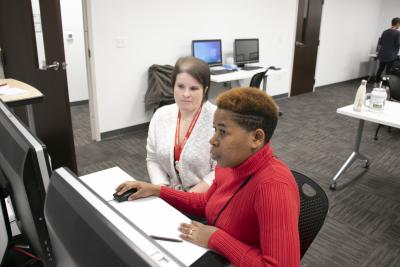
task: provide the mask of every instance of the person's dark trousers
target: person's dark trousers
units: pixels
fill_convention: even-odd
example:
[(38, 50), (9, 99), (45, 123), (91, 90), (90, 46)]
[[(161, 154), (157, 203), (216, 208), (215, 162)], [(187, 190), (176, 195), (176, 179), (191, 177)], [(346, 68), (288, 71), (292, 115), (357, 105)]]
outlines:
[(385, 73), (388, 74), (390, 74), (390, 71), (392, 67), (394, 61), (389, 61), (391, 62), (380, 62), (378, 70), (376, 76), (376, 82), (380, 82), (382, 80), (381, 76), (383, 72), (383, 71), (386, 67)]

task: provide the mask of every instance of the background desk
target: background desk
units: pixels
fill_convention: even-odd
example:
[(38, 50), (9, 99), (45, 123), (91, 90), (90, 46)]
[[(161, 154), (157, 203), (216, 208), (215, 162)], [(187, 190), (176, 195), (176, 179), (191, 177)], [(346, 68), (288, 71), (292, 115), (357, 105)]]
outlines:
[[(250, 79), (256, 74), (264, 71), (268, 68), (262, 68), (248, 71), (244, 70), (240, 70), (229, 73), (217, 75), (211, 75), (211, 81), (213, 82), (220, 83), (236, 81), (248, 79)], [(266, 92), (267, 81), (267, 77), (270, 75), (276, 74), (280, 73), (284, 71), (283, 69), (277, 70), (271, 70), (270, 68), (266, 74), (263, 79), (263, 85), (262, 89)]]
[(341, 108), (337, 109), (337, 113), (347, 116), (359, 119), (359, 122), (354, 149), (350, 156), (338, 172), (332, 179), (330, 188), (333, 190), (336, 188), (336, 181), (345, 170), (352, 165), (352, 163), (357, 159), (362, 159), (365, 163), (365, 167), (369, 167), (369, 160), (365, 156), (360, 153), (360, 145), (365, 121), (368, 121), (389, 126), (397, 128), (400, 128), (400, 103), (391, 101), (386, 101), (385, 107), (383, 111), (379, 113), (369, 111), (364, 107), (361, 112), (357, 112), (353, 110), (353, 105), (346, 106)]
[(14, 95), (0, 95), (0, 99), (4, 102), (10, 107), (25, 106), (27, 116), (28, 120), (28, 125), (31, 130), (35, 133), (36, 132), (33, 113), (32, 104), (39, 103), (43, 100), (44, 95), (40, 91), (33, 87), (27, 84), (14, 79), (0, 79), (0, 84), (6, 83), (11, 88), (16, 88), (25, 90), (27, 92), (22, 94)]

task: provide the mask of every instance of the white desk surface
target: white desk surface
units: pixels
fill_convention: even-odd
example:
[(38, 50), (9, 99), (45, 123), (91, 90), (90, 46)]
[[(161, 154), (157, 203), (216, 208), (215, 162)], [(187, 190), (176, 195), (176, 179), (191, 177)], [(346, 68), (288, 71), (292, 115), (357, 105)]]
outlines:
[(30, 99), (39, 98), (43, 97), (43, 95), (40, 91), (33, 87), (23, 82), (13, 79), (0, 79), (0, 84), (7, 83), (7, 85), (11, 88), (15, 88), (22, 89), (26, 91), (26, 93), (24, 93), (16, 95), (0, 95), (0, 99), (5, 103), (21, 101)]
[[(119, 203), (113, 200), (113, 194), (117, 186), (123, 182), (129, 180), (134, 180), (131, 176), (118, 167), (108, 169), (80, 177), (80, 179), (98, 194), (106, 201), (124, 215), (128, 220), (132, 222), (148, 235), (154, 235), (179, 239), (179, 232), (177, 229), (180, 223), (185, 222), (190, 222), (190, 219), (171, 206), (160, 198), (153, 197), (132, 201), (128, 201)], [(176, 242), (162, 241), (156, 241), (169, 252), (186, 265), (190, 265), (205, 253), (207, 249), (195, 245), (186, 241), (180, 243)]]
[(361, 112), (357, 112), (353, 110), (353, 105), (350, 105), (337, 109), (337, 113), (355, 118), (363, 120), (381, 124), (397, 128), (400, 128), (400, 103), (391, 101), (386, 101), (386, 103), (383, 111), (378, 113), (379, 112), (370, 112), (365, 106)]
[[(233, 81), (237, 80), (248, 79), (252, 78), (252, 76), (258, 73), (266, 70), (268, 68), (260, 68), (260, 69), (245, 71), (247, 70), (240, 70), (229, 73), (217, 75), (211, 75), (211, 81), (213, 82), (217, 82), (217, 83)], [(271, 69), (265, 74), (268, 76), (275, 74), (280, 73), (284, 71), (283, 69), (277, 70), (271, 70)]]

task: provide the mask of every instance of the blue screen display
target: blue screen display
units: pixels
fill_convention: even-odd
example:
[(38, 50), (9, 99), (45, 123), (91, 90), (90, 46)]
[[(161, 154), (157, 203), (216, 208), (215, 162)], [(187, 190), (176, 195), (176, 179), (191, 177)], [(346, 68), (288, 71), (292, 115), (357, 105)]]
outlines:
[(197, 41), (193, 41), (192, 44), (192, 52), (193, 56), (200, 59), (204, 61), (210, 65), (218, 65), (222, 64), (221, 45), (221, 40), (201, 40)]

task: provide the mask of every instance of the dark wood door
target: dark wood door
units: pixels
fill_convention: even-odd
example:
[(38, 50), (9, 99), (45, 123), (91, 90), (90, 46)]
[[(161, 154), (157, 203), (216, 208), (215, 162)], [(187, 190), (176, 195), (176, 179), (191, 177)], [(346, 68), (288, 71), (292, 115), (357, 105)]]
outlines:
[(314, 91), (313, 90), (315, 79), (315, 74), (316, 64), (319, 42), (319, 37), (323, 0), (299, 0), (299, 5), (297, 21), (296, 41), (291, 88), (291, 92), (290, 95), (293, 96)]
[[(42, 103), (32, 105), (33, 109), (36, 127), (36, 134), (46, 145), (52, 160), (53, 169), (63, 166), (69, 167), (72, 171), (77, 172), (75, 152), (66, 75), (66, 71), (61, 67), (57, 70), (52, 69), (42, 70), (38, 68), (37, 51), (31, 3), (31, 0), (0, 0), (0, 47), (2, 48), (5, 78), (13, 78), (25, 82), (35, 87), (45, 95)], [(61, 19), (60, 4), (58, 0), (40, 0), (40, 7), (43, 38), (47, 65), (54, 61), (65, 62)]]

